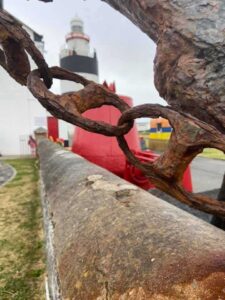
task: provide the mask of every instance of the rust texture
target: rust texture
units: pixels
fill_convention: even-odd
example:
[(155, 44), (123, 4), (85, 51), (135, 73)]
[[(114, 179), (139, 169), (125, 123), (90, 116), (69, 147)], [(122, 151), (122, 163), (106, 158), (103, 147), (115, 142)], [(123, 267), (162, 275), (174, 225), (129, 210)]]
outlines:
[(225, 133), (225, 67), (223, 63), (225, 56), (225, 37), (224, 32), (225, 26), (223, 21), (225, 18), (225, 2), (221, 0), (170, 0), (166, 1), (162, 0), (131, 0), (127, 1), (113, 0), (103, 0), (125, 15), (145, 32), (157, 44), (157, 50), (155, 60), (155, 84), (161, 96), (173, 107), (182, 112), (186, 112), (214, 126), (223, 133)]
[[(155, 82), (161, 96), (165, 98), (170, 106), (165, 107), (158, 105), (147, 104), (131, 108), (116, 95), (103, 86), (87, 80), (82, 77), (57, 67), (49, 68), (43, 58), (19, 23), (5, 12), (0, 11), (0, 43), (4, 49), (0, 51), (0, 64), (19, 82), (28, 86), (31, 92), (47, 110), (55, 116), (90, 131), (110, 136), (116, 136), (120, 146), (129, 161), (144, 172), (158, 188), (175, 197), (186, 204), (218, 216), (225, 216), (225, 203), (205, 196), (189, 193), (182, 188), (181, 179), (188, 164), (206, 147), (216, 148), (225, 152), (225, 100), (224, 96), (225, 88), (225, 68), (223, 62), (224, 58), (225, 40), (224, 34), (225, 26), (221, 21), (225, 16), (225, 3), (221, 0), (202, 0), (194, 1), (172, 0), (168, 1), (160, 0), (132, 0), (128, 1), (104, 0), (127, 16), (154, 40), (157, 44), (157, 52), (155, 60)], [(158, 160), (147, 165), (139, 161), (129, 149), (124, 136), (132, 127), (134, 119), (144, 117), (157, 117), (161, 116), (169, 120), (174, 130), (171, 136), (168, 147)], [(103, 105), (112, 105), (121, 111), (121, 117), (117, 126), (90, 120), (83, 117), (82, 113), (89, 109), (99, 107)], [(82, 84), (84, 88), (78, 92), (55, 95), (48, 90), (53, 78), (75, 81)], [(38, 66), (37, 70), (31, 70), (26, 52), (30, 54)]]
[(47, 87), (50, 87), (52, 83), (51, 73), (49, 71), (48, 66), (44, 59), (43, 55), (41, 53), (36, 47), (34, 43), (31, 39), (28, 33), (23, 29), (21, 24), (14, 18), (6, 12), (0, 11), (0, 45), (2, 46), (2, 50), (0, 47), (0, 64), (16, 81), (22, 85), (27, 85), (27, 78), (30, 72), (30, 65), (27, 53), (29, 54), (37, 65), (44, 79), (44, 81)]
[(52, 241), (54, 251), (56, 275), (62, 298), (52, 298), (68, 300), (80, 299), (86, 300), (208, 300), (225, 299), (225, 237), (224, 232), (128, 183), (109, 172), (79, 157), (46, 140), (40, 142), (38, 148), (40, 160), (41, 175), (45, 198), (44, 204), (48, 217), (44, 219), (53, 224)]
[[(107, 88), (87, 80), (82, 77), (57, 67), (50, 68), (51, 73), (54, 78), (70, 80), (83, 84), (84, 88), (80, 91), (67, 93), (61, 96), (55, 95), (49, 91), (41, 80), (40, 75), (38, 70), (32, 71), (28, 77), (28, 86), (33, 95), (37, 98), (44, 107), (55, 116), (90, 131), (107, 135), (117, 136), (118, 142), (121, 148), (129, 161), (144, 172), (158, 188), (168, 193), (181, 201), (204, 211), (219, 215), (225, 216), (225, 204), (221, 202), (202, 195), (195, 195), (184, 190), (181, 183), (183, 174), (191, 160), (206, 147), (213, 147), (225, 151), (225, 136), (214, 127), (205, 123), (194, 117), (173, 110), (172, 107), (165, 107), (157, 105), (146, 104), (130, 108), (116, 95), (107, 90)], [(169, 119), (170, 123), (174, 130), (172, 134), (168, 148), (164, 153), (156, 162), (147, 164), (139, 161), (129, 149), (124, 136), (131, 128), (135, 119), (142, 117), (159, 117), (159, 115)], [(89, 109), (102, 106), (103, 104), (116, 106), (122, 114), (117, 127), (105, 123), (93, 121), (82, 117), (82, 113)]]
[(60, 96), (59, 95), (55, 95), (46, 88), (45, 84), (41, 81), (39, 71), (32, 71), (28, 78), (28, 87), (32, 93), (49, 112), (54, 115), (54, 116), (93, 132), (100, 133), (109, 136), (116, 136), (125, 134), (133, 127), (133, 122), (131, 121), (120, 126), (115, 126), (101, 122), (97, 122), (86, 118), (81, 115), (83, 113), (88, 109), (100, 107), (103, 105), (112, 105), (119, 109), (121, 113), (129, 109), (129, 106), (115, 94), (110, 92), (103, 86), (87, 80), (81, 76), (70, 72), (58, 67), (54, 67), (49, 69), (53, 77), (58, 79), (75, 81), (84, 85), (83, 89), (77, 92), (66, 93)]

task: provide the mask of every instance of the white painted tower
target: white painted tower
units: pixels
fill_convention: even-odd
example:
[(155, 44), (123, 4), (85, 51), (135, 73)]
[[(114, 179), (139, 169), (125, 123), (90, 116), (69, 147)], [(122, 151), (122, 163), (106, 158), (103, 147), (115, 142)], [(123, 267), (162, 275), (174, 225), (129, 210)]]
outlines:
[[(98, 69), (98, 63), (96, 51), (90, 51), (90, 39), (84, 32), (84, 22), (77, 16), (72, 19), (70, 23), (71, 27), (71, 32), (67, 34), (65, 38), (66, 42), (65, 46), (61, 49), (60, 56), (60, 66), (63, 68), (78, 74), (88, 79), (98, 83), (99, 82)], [(59, 119), (59, 136), (62, 138), (71, 140), (74, 133), (74, 126)], [(62, 80), (60, 81), (61, 87), (61, 93), (76, 91), (82, 89), (82, 85), (70, 81)]]
[[(92, 81), (99, 82), (98, 73), (98, 64), (96, 52), (91, 53), (90, 48), (90, 43), (89, 45), (90, 40), (88, 36), (84, 32), (84, 26), (83, 21), (77, 16), (71, 20), (71, 32), (66, 35), (66, 46), (61, 50), (60, 57), (60, 66), (68, 70), (79, 74)], [(82, 85), (67, 81), (61, 81), (61, 91), (62, 93), (74, 91), (81, 89)]]

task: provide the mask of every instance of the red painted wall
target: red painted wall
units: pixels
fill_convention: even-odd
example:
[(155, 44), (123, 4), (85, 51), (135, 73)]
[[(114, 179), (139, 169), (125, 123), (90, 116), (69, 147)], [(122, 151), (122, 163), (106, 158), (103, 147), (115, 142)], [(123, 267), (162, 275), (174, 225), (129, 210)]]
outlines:
[[(108, 137), (98, 134), (88, 132), (82, 129), (77, 127), (75, 130), (73, 141), (72, 151), (82, 156), (92, 162), (103, 167), (112, 172), (122, 177), (125, 170), (126, 161), (125, 157), (118, 145), (115, 137)], [(93, 120), (100, 120), (111, 124), (116, 125), (118, 120), (120, 116), (120, 112), (115, 108), (111, 106), (103, 106), (100, 108), (92, 109), (83, 114), (84, 116)], [(138, 135), (137, 130), (135, 124), (132, 129), (126, 136), (129, 145), (132, 150), (139, 151), (140, 149)], [(132, 98), (124, 96), (119, 96), (124, 100), (131, 106), (133, 106)]]
[(47, 118), (48, 133), (48, 137), (51, 138), (53, 138), (54, 142), (55, 141), (59, 138), (59, 134), (58, 119), (54, 117), (50, 116), (48, 117)]

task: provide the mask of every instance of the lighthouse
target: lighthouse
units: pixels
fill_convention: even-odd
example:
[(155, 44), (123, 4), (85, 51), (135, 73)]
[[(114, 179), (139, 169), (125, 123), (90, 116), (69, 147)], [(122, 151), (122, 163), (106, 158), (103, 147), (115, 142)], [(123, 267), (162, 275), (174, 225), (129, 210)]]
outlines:
[[(61, 67), (73, 72), (79, 74), (87, 79), (99, 83), (98, 70), (98, 63), (96, 51), (91, 52), (90, 47), (90, 38), (84, 32), (84, 24), (82, 20), (77, 16), (71, 20), (70, 26), (71, 24), (70, 32), (66, 36), (66, 45), (61, 49), (60, 56), (60, 65)], [(69, 92), (76, 91), (82, 88), (82, 86), (73, 82), (63, 80), (61, 83), (61, 92), (64, 93)]]
[[(61, 48), (60, 55), (60, 66), (65, 69), (78, 74), (84, 77), (89, 80), (99, 83), (98, 67), (98, 63), (96, 51), (91, 51), (90, 44), (90, 39), (88, 35), (84, 33), (84, 24), (82, 20), (76, 15), (70, 22), (70, 32), (66, 35), (65, 40), (65, 45)], [(60, 120), (53, 124), (53, 128), (57, 127), (57, 135), (65, 140), (69, 140), (70, 145), (74, 131), (74, 126), (66, 122)], [(71, 81), (64, 80), (60, 81), (61, 93), (63, 94), (69, 92), (77, 91), (83, 88), (82, 85)], [(50, 133), (51, 131), (48, 125), (49, 131)], [(49, 117), (49, 121), (52, 121)]]

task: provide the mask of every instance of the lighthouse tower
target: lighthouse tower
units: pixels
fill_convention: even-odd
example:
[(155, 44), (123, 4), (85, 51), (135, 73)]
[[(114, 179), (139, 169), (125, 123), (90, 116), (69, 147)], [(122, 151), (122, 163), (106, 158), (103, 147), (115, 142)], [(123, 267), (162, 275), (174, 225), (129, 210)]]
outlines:
[[(96, 51), (90, 51), (90, 39), (84, 32), (84, 24), (82, 20), (76, 15), (70, 22), (70, 33), (67, 34), (65, 38), (66, 44), (61, 48), (60, 55), (60, 66), (65, 69), (78, 74), (84, 77), (89, 80), (99, 83), (98, 68), (98, 63)], [(58, 133), (59, 137), (65, 140), (69, 140), (69, 144), (71, 144), (74, 131), (74, 125), (68, 123), (60, 120), (58, 122)], [(60, 81), (61, 87), (61, 93), (71, 92), (79, 90), (83, 88), (81, 84), (69, 81), (63, 80)]]
[[(91, 53), (90, 48), (90, 39), (84, 32), (84, 26), (83, 22), (80, 18), (76, 16), (71, 21), (71, 32), (66, 35), (66, 46), (61, 49), (60, 56), (60, 66), (68, 70), (79, 74), (92, 81), (99, 82), (98, 73), (98, 64), (96, 52)], [(82, 88), (82, 86), (73, 82), (65, 81), (61, 81), (61, 92), (64, 93), (78, 90)]]

